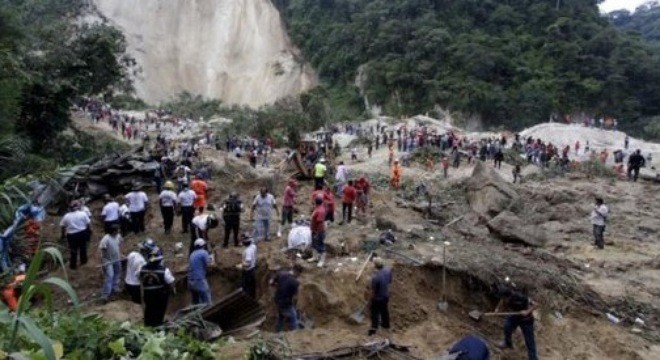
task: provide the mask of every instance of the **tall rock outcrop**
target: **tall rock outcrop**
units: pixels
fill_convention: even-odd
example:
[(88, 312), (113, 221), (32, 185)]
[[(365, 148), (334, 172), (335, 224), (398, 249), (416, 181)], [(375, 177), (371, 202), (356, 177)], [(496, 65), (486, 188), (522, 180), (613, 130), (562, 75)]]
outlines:
[(166, 100), (183, 91), (211, 98), (218, 98), (227, 103), (255, 106), (273, 102), (279, 98), (304, 91), (316, 84), (316, 77), (312, 69), (298, 55), (286, 33), (278, 11), (269, 0), (92, 0), (98, 12), (124, 33), (128, 42), (129, 52), (137, 61), (142, 71), (137, 76), (135, 83), (138, 96), (152, 103)]

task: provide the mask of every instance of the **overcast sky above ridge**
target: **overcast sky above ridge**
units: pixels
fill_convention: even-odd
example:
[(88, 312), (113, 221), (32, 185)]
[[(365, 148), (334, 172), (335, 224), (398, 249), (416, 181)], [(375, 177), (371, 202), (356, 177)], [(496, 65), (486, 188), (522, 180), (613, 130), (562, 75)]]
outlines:
[(601, 12), (607, 13), (615, 10), (626, 9), (632, 12), (640, 5), (649, 1), (647, 0), (607, 0), (600, 4), (600, 8)]

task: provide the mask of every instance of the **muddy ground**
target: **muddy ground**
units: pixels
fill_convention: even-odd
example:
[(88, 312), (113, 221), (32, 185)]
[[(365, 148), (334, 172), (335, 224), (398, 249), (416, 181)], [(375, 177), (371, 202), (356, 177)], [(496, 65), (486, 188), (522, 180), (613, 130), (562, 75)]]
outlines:
[[(356, 345), (367, 340), (368, 321), (358, 326), (350, 320), (350, 314), (361, 307), (372, 267), (356, 282), (356, 274), (380, 231), (376, 226), (393, 227), (399, 240), (393, 248), (426, 263), (418, 267), (396, 255), (386, 259), (394, 274), (390, 307), (393, 326), (391, 331), (377, 334), (399, 344), (411, 346), (413, 356), (427, 360), (439, 355), (453, 342), (470, 332), (480, 334), (492, 344), (500, 341), (502, 320), (493, 318), (474, 323), (466, 314), (472, 310), (491, 310), (496, 302), (489, 285), (508, 276), (542, 305), (536, 316), (536, 336), (541, 359), (660, 359), (660, 336), (658, 332), (660, 301), (660, 243), (657, 234), (660, 227), (657, 185), (588, 178), (580, 175), (509, 185), (519, 197), (516, 214), (526, 226), (542, 229), (546, 240), (541, 247), (511, 242), (505, 243), (487, 227), (490, 219), (481, 215), (469, 204), (466, 185), (475, 166), (464, 165), (445, 180), (417, 165), (404, 171), (406, 188), (395, 194), (388, 189), (384, 180), (386, 150), (381, 148), (372, 160), (350, 165), (355, 173), (364, 172), (376, 180), (370, 213), (349, 225), (332, 225), (328, 232), (330, 259), (323, 270), (304, 263), (299, 308), (314, 321), (315, 328), (283, 335), (293, 355)], [(238, 190), (244, 202), (255, 194), (261, 185), (274, 185), (276, 195), (280, 195), (290, 172), (284, 170), (273, 181), (274, 169), (250, 169), (245, 162), (228, 159), (225, 153), (207, 149), (203, 158), (216, 166), (210, 203), (220, 204), (231, 190)], [(67, 274), (83, 300), (87, 311), (97, 311), (112, 319), (140, 321), (140, 309), (122, 300), (102, 306), (97, 303), (102, 280), (97, 253), (86, 266)], [(282, 252), (283, 239), (259, 244), (258, 299), (267, 310), (268, 317), (261, 329), (264, 337), (274, 336), (273, 290), (266, 283), (275, 270), (291, 265)], [(180, 234), (180, 224), (176, 218), (173, 235), (163, 235), (159, 211), (153, 208), (147, 218), (148, 234), (164, 248), (167, 264), (180, 277), (185, 273), (186, 259), (173, 248), (180, 240), (187, 246), (189, 238)], [(240, 262), (240, 249), (220, 250), (220, 267), (210, 280), (215, 300), (239, 286), (240, 274), (233, 267)], [(593, 249), (589, 217), (594, 195), (603, 196), (613, 212), (606, 234), (607, 247), (602, 251)], [(424, 199), (413, 196), (413, 188), (423, 178), (432, 185), (439, 207), (429, 215), (423, 212)], [(440, 312), (436, 306), (441, 298), (442, 243), (450, 240), (446, 265), (448, 272), (447, 294), (450, 309)], [(514, 350), (502, 352), (491, 346), (496, 359), (525, 359), (526, 355), (521, 333), (514, 334)], [(252, 340), (237, 338), (235, 343), (221, 348), (219, 357), (236, 358), (248, 349)], [(299, 191), (300, 213), (309, 213), (311, 183), (303, 182)], [(169, 304), (172, 312), (190, 303), (184, 287)], [(45, 233), (49, 240), (56, 241), (58, 217), (49, 217)], [(125, 254), (146, 236), (126, 237)], [(97, 221), (90, 249), (97, 246), (101, 232)], [(615, 313), (623, 321), (616, 325), (607, 320), (605, 312)], [(350, 254), (343, 256), (338, 255), (341, 241), (346, 243)], [(636, 316), (644, 321), (637, 334), (632, 331)], [(498, 172), (506, 182), (510, 176), (510, 169), (506, 166)], [(220, 241), (221, 228), (211, 231), (212, 240)], [(100, 201), (90, 204), (95, 214), (100, 212)], [(251, 223), (243, 216), (242, 229), (248, 229)], [(385, 257), (385, 248), (379, 247), (374, 250)], [(443, 226), (461, 216), (460, 220), (448, 227)], [(284, 156), (280, 150), (271, 163)], [(155, 206), (155, 195), (152, 189), (149, 195)]]

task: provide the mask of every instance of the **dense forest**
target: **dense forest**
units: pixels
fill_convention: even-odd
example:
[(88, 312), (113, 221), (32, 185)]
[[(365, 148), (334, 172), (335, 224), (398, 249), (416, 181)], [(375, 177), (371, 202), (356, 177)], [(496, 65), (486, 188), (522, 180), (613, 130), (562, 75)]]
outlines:
[(388, 115), (424, 113), (438, 105), (464, 115), (479, 117), (486, 126), (503, 125), (516, 128), (547, 120), (550, 116), (585, 112), (593, 116), (616, 116), (624, 128), (639, 128), (640, 122), (660, 113), (660, 62), (657, 55), (638, 37), (621, 32), (599, 13), (596, 0), (553, 1), (547, 0), (460, 0), (272, 0), (282, 13), (292, 38), (315, 67), (329, 88), (355, 92), (355, 78), (360, 71), (367, 77), (362, 89), (370, 103), (381, 105)]
[(87, 24), (77, 20), (84, 9), (85, 0), (0, 0), (0, 128), (0, 178), (37, 171), (44, 167), (52, 167), (54, 156), (59, 150), (61, 154), (71, 153), (71, 143), (58, 141), (58, 133), (67, 128), (70, 120), (70, 106), (81, 96), (106, 94), (119, 90), (130, 90), (130, 82), (126, 79), (134, 60), (125, 55), (125, 43), (123, 35), (117, 29), (101, 24)]
[(608, 14), (610, 20), (615, 26), (624, 31), (638, 34), (644, 39), (656, 47), (656, 50), (660, 51), (660, 1), (652, 1), (638, 7), (634, 12), (623, 10), (614, 11)]

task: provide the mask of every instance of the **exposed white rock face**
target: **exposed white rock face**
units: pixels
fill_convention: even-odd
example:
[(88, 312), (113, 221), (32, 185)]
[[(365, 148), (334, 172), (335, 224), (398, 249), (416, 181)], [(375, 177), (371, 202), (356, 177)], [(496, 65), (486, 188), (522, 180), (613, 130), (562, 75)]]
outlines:
[(273, 102), (279, 98), (304, 91), (315, 85), (316, 77), (311, 67), (300, 58), (286, 33), (278, 11), (269, 0), (92, 0), (98, 11), (125, 34), (129, 47), (129, 52), (137, 61), (141, 71), (136, 78), (135, 84), (138, 96), (151, 103), (166, 100), (183, 91), (211, 98), (218, 98), (227, 103), (255, 106)]

